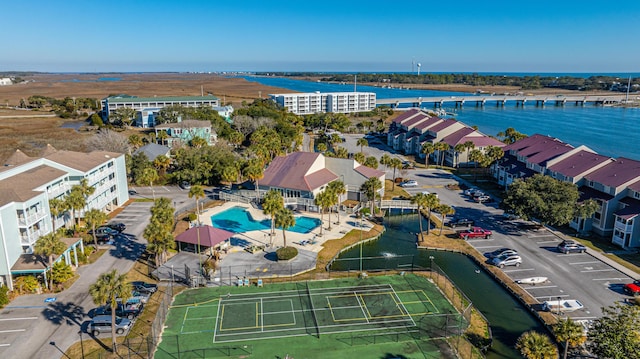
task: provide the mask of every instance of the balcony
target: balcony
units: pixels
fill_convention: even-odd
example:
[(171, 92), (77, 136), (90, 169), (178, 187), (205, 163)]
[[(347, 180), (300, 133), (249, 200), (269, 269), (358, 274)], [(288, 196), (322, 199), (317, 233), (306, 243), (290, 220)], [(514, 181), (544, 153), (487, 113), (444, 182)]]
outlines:
[(47, 190), (48, 196), (50, 198), (54, 198), (66, 192), (70, 189), (69, 183), (65, 183), (58, 186), (55, 186)]
[(25, 227), (33, 224), (36, 223), (47, 215), (46, 211), (41, 210), (43, 211), (38, 211), (34, 213), (29, 214), (26, 218), (22, 216), (18, 215), (18, 223), (20, 227)]
[(626, 224), (616, 220), (615, 223), (615, 229), (625, 233), (632, 233), (633, 231), (633, 225), (631, 224)]
[(39, 237), (44, 235), (48, 233), (49, 231), (45, 229), (39, 229), (37, 230), (29, 231), (25, 233), (21, 233), (20, 237), (21, 241), (21, 245), (28, 246), (30, 246), (34, 244), (39, 238)]

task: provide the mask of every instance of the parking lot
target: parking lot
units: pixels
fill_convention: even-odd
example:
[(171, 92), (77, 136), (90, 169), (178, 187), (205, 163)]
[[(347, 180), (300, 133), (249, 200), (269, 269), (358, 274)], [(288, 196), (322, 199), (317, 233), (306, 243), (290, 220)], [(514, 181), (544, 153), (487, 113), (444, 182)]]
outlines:
[(475, 225), (493, 231), (493, 236), (488, 239), (469, 239), (469, 243), (482, 253), (490, 252), (503, 247), (511, 248), (517, 250), (522, 259), (520, 267), (508, 266), (502, 270), (514, 281), (534, 277), (547, 277), (548, 281), (536, 285), (526, 284), (518, 284), (541, 303), (550, 300), (578, 300), (584, 305), (583, 309), (565, 314), (577, 320), (590, 320), (602, 315), (601, 308), (612, 305), (617, 302), (623, 302), (630, 297), (621, 290), (624, 284), (634, 280), (630, 277), (588, 253), (578, 253), (564, 254), (558, 251), (556, 247), (563, 239), (546, 228), (539, 228), (531, 223), (520, 220), (507, 220), (495, 202), (478, 204), (459, 190), (448, 190), (445, 185), (460, 180), (446, 172), (433, 169), (429, 170), (416, 169), (408, 171), (406, 178), (415, 179), (419, 186), (404, 188), (411, 195), (425, 191), (438, 194), (441, 202), (449, 204), (455, 209), (457, 218), (467, 218), (475, 220)]

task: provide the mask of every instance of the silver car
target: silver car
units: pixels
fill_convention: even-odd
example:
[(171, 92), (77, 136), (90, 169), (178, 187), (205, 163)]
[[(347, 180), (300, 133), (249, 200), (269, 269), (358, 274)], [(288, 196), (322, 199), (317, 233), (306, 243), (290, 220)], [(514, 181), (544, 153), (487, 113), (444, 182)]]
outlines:
[(522, 262), (521, 256), (512, 254), (511, 255), (507, 254), (509, 255), (504, 255), (492, 258), (490, 261), (490, 263), (498, 267), (503, 268), (506, 266), (514, 266), (519, 267)]

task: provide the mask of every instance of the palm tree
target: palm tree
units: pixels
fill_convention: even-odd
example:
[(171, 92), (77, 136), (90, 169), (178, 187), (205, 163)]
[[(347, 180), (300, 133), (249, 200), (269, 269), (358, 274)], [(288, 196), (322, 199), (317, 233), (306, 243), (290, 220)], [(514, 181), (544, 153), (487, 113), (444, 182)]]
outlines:
[(230, 164), (222, 168), (221, 175), (221, 181), (228, 183), (231, 188), (233, 184), (238, 178), (239, 172), (237, 167), (233, 164)]
[(376, 196), (377, 192), (382, 188), (382, 184), (379, 178), (375, 177), (372, 177), (365, 181), (362, 185), (360, 189), (365, 194), (367, 198), (370, 202), (371, 207), (371, 214), (374, 215), (374, 203)]
[(66, 211), (68, 207), (66, 201), (63, 199), (57, 198), (53, 198), (49, 200), (49, 206), (52, 223), (52, 230), (55, 231), (56, 229), (56, 219)]
[(359, 152), (354, 154), (353, 159), (357, 162), (361, 164), (365, 164), (364, 163), (366, 159), (366, 158), (364, 154), (365, 153)]
[(200, 223), (199, 214), (200, 216), (199, 203), (200, 202), (198, 202), (200, 198), (204, 198), (205, 196), (204, 188), (202, 186), (198, 185), (192, 185), (189, 191), (188, 196), (190, 198), (194, 198), (195, 200), (195, 206), (196, 204), (195, 212), (197, 216), (198, 223)]
[(85, 207), (86, 203), (85, 198), (79, 190), (74, 186), (70, 192), (65, 198), (66, 207), (72, 211), (72, 221), (74, 224), (74, 226), (77, 225), (77, 211)]
[(442, 168), (444, 164), (445, 152), (449, 150), (450, 149), (450, 145), (445, 142), (439, 142), (435, 144), (435, 148), (438, 152), (440, 157), (440, 165)]
[[(341, 202), (340, 201), (341, 196), (346, 193), (346, 188), (345, 183), (339, 180), (335, 180), (337, 181), (333, 181), (328, 184), (327, 188), (331, 194), (331, 195), (334, 199), (335, 204), (339, 206)], [(339, 207), (336, 212), (337, 212), (337, 216), (338, 218), (337, 223), (339, 226), (340, 222)]]
[(96, 248), (97, 248), (98, 244), (96, 234), (96, 228), (103, 224), (108, 218), (107, 214), (97, 209), (91, 209), (85, 213), (85, 221), (92, 230), (92, 234)]
[(175, 248), (175, 241), (171, 232), (170, 227), (154, 218), (147, 226), (143, 232), (143, 236), (148, 242), (147, 250), (155, 256), (155, 261), (157, 267), (163, 264), (166, 258), (166, 253), (171, 249)]
[(392, 191), (396, 189), (395, 188), (396, 170), (402, 167), (402, 162), (399, 158), (395, 157), (389, 160), (388, 165), (389, 167), (393, 168), (393, 176), (392, 187)]
[(469, 154), (471, 150), (475, 149), (475, 143), (472, 141), (466, 141), (464, 144), (465, 148), (467, 152), (467, 164), (469, 161)]
[(155, 201), (155, 192), (153, 187), (153, 183), (158, 180), (159, 177), (157, 172), (154, 168), (150, 167), (146, 167), (142, 172), (138, 179), (140, 184), (144, 184), (148, 183), (152, 190), (153, 198)]
[(378, 161), (374, 156), (370, 156), (366, 158), (363, 164), (368, 167), (375, 169), (379, 168), (378, 167)]
[(435, 152), (436, 149), (434, 144), (430, 142), (426, 142), (422, 144), (421, 153), (425, 154), (425, 163), (427, 170), (429, 167), (429, 158), (431, 154)]
[(319, 193), (315, 196), (314, 201), (315, 205), (319, 207), (321, 215), (320, 235), (322, 235), (323, 225), (323, 219), (324, 209), (327, 208), (327, 204), (329, 201), (328, 197), (330, 196), (326, 190), (324, 191)]
[(171, 159), (168, 157), (164, 155), (159, 155), (154, 159), (153, 164), (160, 172), (161, 174), (165, 174), (171, 163)]
[(529, 331), (522, 334), (518, 339), (515, 347), (520, 351), (521, 355), (527, 359), (553, 359), (557, 358), (558, 352), (556, 346), (553, 344), (548, 336), (534, 331)]
[(249, 180), (254, 182), (255, 186), (256, 196), (256, 200), (259, 196), (258, 194), (259, 189), (259, 185), (258, 181), (264, 177), (264, 172), (263, 165), (259, 159), (254, 158), (248, 162), (244, 170), (244, 174)]
[(466, 145), (463, 143), (459, 143), (454, 146), (455, 156), (455, 164), (454, 162), (455, 167), (459, 167), (459, 154), (465, 151), (466, 149)]
[(437, 212), (441, 214), (442, 218), (441, 219), (441, 223), (439, 235), (442, 235), (443, 228), (446, 218), (447, 215), (451, 215), (455, 213), (455, 210), (450, 206), (446, 204), (440, 204), (440, 205), (435, 208), (434, 208)]
[(356, 141), (356, 145), (359, 146), (360, 146), (361, 151), (359, 152), (363, 153), (363, 148), (364, 146), (368, 146), (368, 141), (363, 137), (364, 138), (360, 138)]
[(325, 153), (327, 150), (327, 145), (324, 143), (318, 143), (316, 146), (317, 151), (319, 151), (321, 153)]
[(578, 232), (581, 232), (584, 228), (586, 224), (586, 220), (592, 216), (601, 208), (601, 205), (596, 201), (592, 199), (588, 199), (582, 202), (577, 203), (574, 212), (577, 218), (581, 219), (580, 223), (578, 223)]
[(157, 135), (157, 139), (159, 139), (161, 145), (165, 145), (166, 144), (166, 140), (169, 136), (166, 130), (161, 130)]
[(340, 146), (336, 146), (338, 147), (334, 148), (334, 154), (336, 158), (348, 158), (348, 150), (345, 148)]
[(291, 227), (295, 226), (296, 221), (292, 211), (286, 208), (282, 208), (275, 214), (275, 222), (276, 226), (281, 227), (283, 235), (283, 243), (284, 241), (283, 247), (287, 247), (286, 240), (286, 230)]
[(135, 149), (137, 149), (143, 146), (143, 142), (139, 135), (137, 134), (133, 134), (128, 137), (128, 141), (129, 145)]
[(112, 342), (112, 352), (117, 353), (116, 330), (116, 310), (118, 303), (118, 299), (123, 299), (131, 297), (132, 290), (131, 286), (128, 282), (125, 274), (120, 275), (115, 269), (109, 272), (101, 274), (96, 282), (89, 287), (89, 292), (92, 297), (95, 304), (100, 305), (109, 305), (111, 308), (111, 320), (112, 324), (111, 328)]
[(424, 240), (423, 234), (422, 217), (421, 209), (425, 207), (427, 200), (427, 195), (426, 195), (422, 193), (418, 193), (411, 198), (411, 203), (413, 203), (417, 205), (418, 215), (418, 219), (420, 231), (420, 242), (423, 242)]
[(278, 212), (284, 208), (284, 201), (282, 196), (280, 192), (274, 189), (271, 189), (264, 195), (262, 207), (265, 214), (270, 215), (271, 219), (271, 225), (270, 236), (275, 236), (275, 217)]
[[(60, 239), (60, 232), (54, 231), (40, 237), (36, 242), (34, 248), (34, 253), (38, 255), (44, 256), (48, 258), (48, 266), (50, 271), (54, 270), (53, 269), (53, 256), (62, 254), (65, 250), (66, 246)], [(50, 275), (50, 280), (49, 289), (52, 289), (53, 283), (53, 277), (51, 272)]]
[(384, 165), (386, 169), (388, 167), (390, 163), (391, 157), (386, 153), (385, 153), (381, 156), (380, 160), (380, 164)]
[(83, 207), (87, 206), (88, 204), (88, 199), (95, 191), (95, 187), (91, 186), (88, 184), (88, 180), (86, 178), (82, 178), (79, 183), (78, 185), (74, 185), (71, 190), (73, 191), (75, 189), (82, 195), (84, 199), (84, 203)]
[(470, 152), (469, 156), (469, 160), (473, 162), (474, 162), (474, 166), (476, 170), (475, 172), (474, 170), (474, 183), (477, 179), (477, 168), (478, 164), (484, 161), (484, 157), (485, 157), (483, 152), (477, 149), (475, 149)]
[(564, 351), (563, 358), (566, 359), (569, 346), (570, 347), (575, 347), (580, 345), (586, 341), (586, 337), (584, 334), (583, 329), (581, 325), (575, 322), (569, 317), (565, 319), (560, 319), (557, 323), (553, 325), (552, 329), (557, 341), (564, 342)]

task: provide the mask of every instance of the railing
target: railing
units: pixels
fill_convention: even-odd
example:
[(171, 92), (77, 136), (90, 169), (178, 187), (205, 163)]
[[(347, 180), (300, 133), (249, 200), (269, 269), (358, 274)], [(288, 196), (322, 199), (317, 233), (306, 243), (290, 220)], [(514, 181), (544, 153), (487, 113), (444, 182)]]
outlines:
[(54, 198), (63, 193), (67, 192), (70, 188), (69, 183), (65, 183), (51, 188), (47, 191), (49, 198)]
[(35, 223), (45, 217), (48, 214), (44, 211), (37, 211), (33, 214), (31, 214), (26, 217), (19, 217), (18, 220), (19, 226), (27, 226), (31, 224)]
[(633, 232), (633, 226), (631, 225), (622, 223), (618, 221), (616, 221), (615, 224), (615, 229), (616, 229), (622, 232), (629, 233)]
[(394, 208), (413, 209), (417, 209), (418, 207), (417, 205), (413, 203), (412, 204), (410, 200), (382, 200), (380, 204), (380, 208)]
[(235, 194), (220, 191), (218, 194), (220, 200), (236, 202), (245, 203), (250, 203), (252, 199), (247, 197)]

